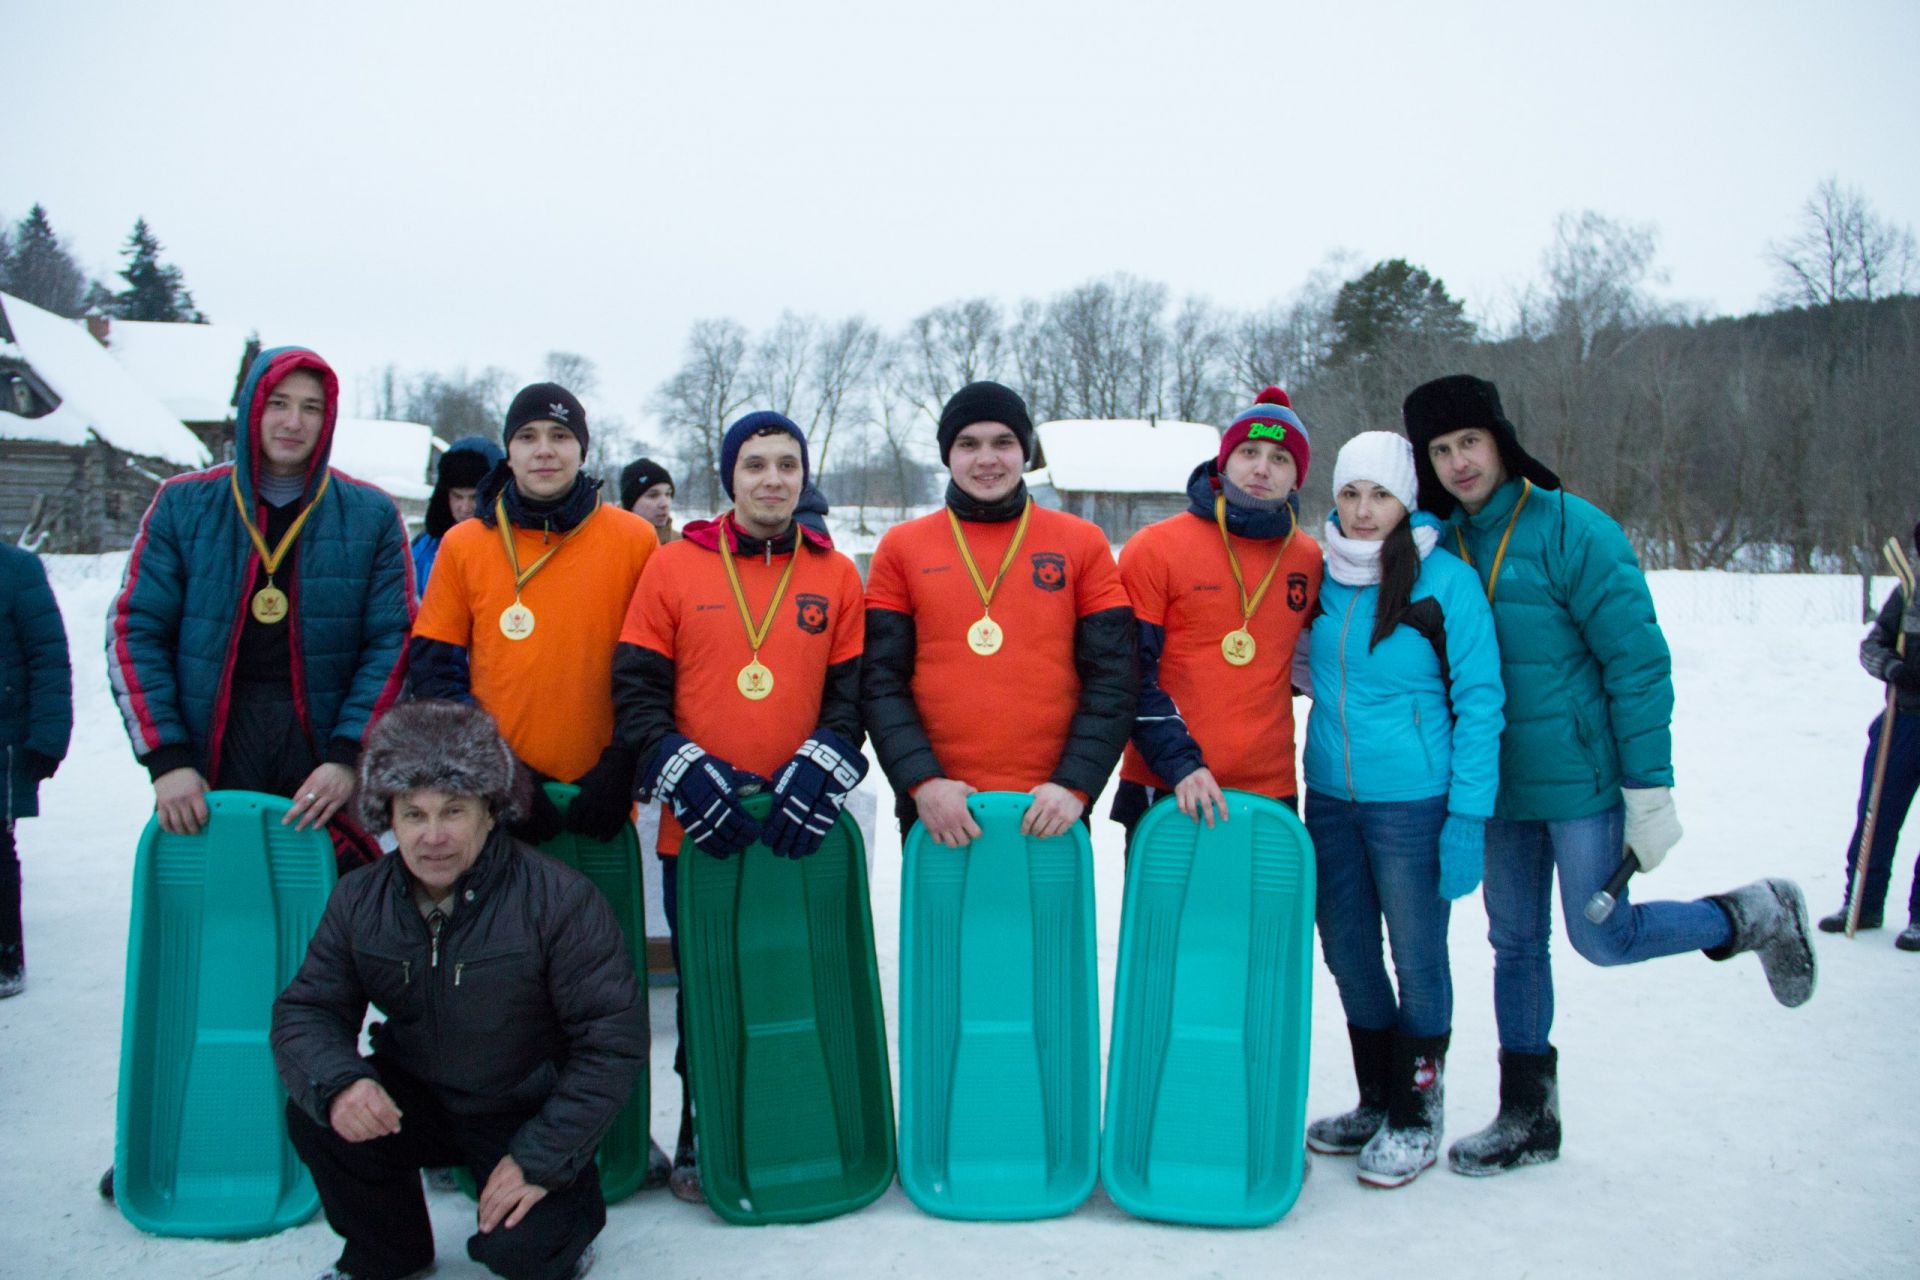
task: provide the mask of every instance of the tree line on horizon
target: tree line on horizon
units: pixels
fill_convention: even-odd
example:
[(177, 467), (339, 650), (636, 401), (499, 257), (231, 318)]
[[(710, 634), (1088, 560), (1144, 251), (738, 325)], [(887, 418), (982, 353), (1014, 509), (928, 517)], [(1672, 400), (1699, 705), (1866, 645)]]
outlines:
[(116, 290), (101, 280), (89, 278), (63, 237), (55, 230), (45, 207), (37, 202), (12, 226), (0, 225), (0, 290), (69, 320), (92, 314), (126, 320), (208, 324), (208, 317), (197, 308), (179, 267), (162, 260), (163, 246), (143, 216), (138, 218), (119, 252), (125, 263), (117, 274), (121, 287)]

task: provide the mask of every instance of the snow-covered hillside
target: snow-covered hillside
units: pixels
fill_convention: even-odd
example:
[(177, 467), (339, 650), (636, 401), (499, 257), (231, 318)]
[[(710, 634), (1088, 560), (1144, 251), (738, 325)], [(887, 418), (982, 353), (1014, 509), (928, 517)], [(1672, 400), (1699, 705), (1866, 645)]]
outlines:
[[(896, 1188), (862, 1213), (809, 1227), (738, 1229), (656, 1191), (612, 1207), (597, 1276), (856, 1277), (1254, 1276), (1389, 1273), (1433, 1278), (1602, 1275), (1839, 1277), (1920, 1275), (1920, 1205), (1910, 1161), (1920, 1141), (1911, 1084), (1920, 1054), (1920, 957), (1893, 951), (1890, 930), (1847, 941), (1821, 935), (1819, 993), (1798, 1012), (1778, 1008), (1751, 956), (1720, 965), (1689, 955), (1607, 972), (1585, 964), (1555, 938), (1565, 1155), (1558, 1164), (1477, 1183), (1436, 1168), (1399, 1192), (1361, 1189), (1349, 1161), (1321, 1158), (1292, 1214), (1268, 1230), (1179, 1229), (1130, 1219), (1100, 1195), (1065, 1219), (1025, 1224), (954, 1224), (925, 1217)], [(54, 558), (49, 561), (73, 645), (79, 719), (72, 756), (42, 795), (43, 817), (20, 824), (30, 987), (0, 1011), (0, 1277), (309, 1277), (333, 1261), (339, 1246), (322, 1221), (261, 1241), (222, 1243), (146, 1238), (95, 1197), (92, 1184), (111, 1156), (131, 849), (151, 802), (107, 697), (99, 637), (121, 558)], [(1638, 896), (1696, 896), (1771, 873), (1798, 877), (1816, 914), (1838, 905), (1865, 727), (1877, 706), (1876, 687), (1856, 667), (1858, 580), (1658, 573), (1654, 588), (1676, 657), (1678, 801), (1688, 835), (1663, 868), (1633, 886)], [(1458, 1012), (1447, 1083), (1449, 1136), (1480, 1127), (1495, 1109), (1496, 1071), (1485, 916), (1472, 899), (1456, 908), (1452, 936)], [(1316, 979), (1310, 1116), (1350, 1106), (1352, 1086), (1339, 1004), (1324, 970)], [(872, 859), (875, 924), (890, 1015), (897, 969), (899, 839), (884, 832)], [(1110, 986), (1121, 897), (1118, 827), (1096, 820), (1101, 961)], [(671, 1066), (671, 991), (654, 992), (655, 1135), (670, 1143), (679, 1100)], [(464, 1198), (434, 1198), (443, 1280), (484, 1275), (463, 1253), (473, 1213)], [(1903, 841), (1890, 920), (1896, 920), (1919, 832)]]

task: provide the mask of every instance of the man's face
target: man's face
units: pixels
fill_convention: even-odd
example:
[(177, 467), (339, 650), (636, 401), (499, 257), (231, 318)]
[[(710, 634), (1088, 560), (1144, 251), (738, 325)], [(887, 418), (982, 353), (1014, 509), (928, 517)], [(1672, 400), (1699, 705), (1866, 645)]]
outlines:
[(400, 853), (409, 872), (432, 896), (441, 897), (472, 867), (495, 823), (488, 805), (482, 797), (423, 789), (406, 792), (391, 801), (391, 818)]
[(302, 475), (318, 441), (325, 419), (325, 395), (321, 379), (309, 370), (296, 370), (282, 378), (270, 392), (260, 420), (259, 443), (264, 469), (270, 474), (281, 476)]
[(528, 497), (539, 500), (557, 498), (570, 488), (582, 465), (582, 450), (579, 440), (567, 426), (551, 420), (541, 419), (522, 424), (508, 442), (508, 463), (517, 487)]
[(1491, 431), (1480, 428), (1467, 428), (1435, 437), (1428, 446), (1429, 459), (1441, 484), (1470, 514), (1478, 512), (1508, 477), (1494, 436)]
[(958, 433), (949, 451), (948, 464), (953, 479), (961, 490), (978, 501), (991, 502), (1009, 495), (1021, 481), (1025, 459), (1019, 439), (1011, 427), (1000, 422), (982, 422), (969, 425)]
[(476, 507), (476, 489), (472, 487), (455, 487), (447, 491), (451, 516), (455, 523), (466, 520), (474, 515)]
[(664, 530), (670, 520), (673, 496), (673, 487), (664, 481), (650, 486), (636, 498), (631, 509), (633, 513), (639, 515), (657, 528)]
[(785, 529), (797, 505), (803, 485), (802, 451), (799, 442), (784, 431), (748, 439), (739, 449), (733, 475), (736, 521), (756, 536), (770, 536)]
[(1249, 496), (1264, 500), (1285, 498), (1297, 486), (1297, 466), (1291, 454), (1280, 443), (1270, 440), (1249, 438), (1238, 445), (1228, 457), (1224, 469), (1225, 477)]

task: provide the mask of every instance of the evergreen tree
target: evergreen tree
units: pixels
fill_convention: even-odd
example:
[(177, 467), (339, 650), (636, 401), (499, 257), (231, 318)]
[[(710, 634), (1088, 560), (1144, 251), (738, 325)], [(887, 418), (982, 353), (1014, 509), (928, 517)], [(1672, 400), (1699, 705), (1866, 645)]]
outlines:
[(1470, 341), (1476, 330), (1465, 317), (1462, 304), (1449, 296), (1442, 282), (1403, 259), (1381, 261), (1358, 278), (1340, 287), (1331, 315), (1335, 337), (1330, 361), (1336, 365), (1362, 360), (1411, 340), (1447, 344)]
[(162, 246), (142, 216), (136, 223), (120, 253), (129, 261), (119, 274), (128, 287), (113, 296), (105, 311), (116, 318), (141, 321), (208, 323), (207, 317), (196, 309), (191, 293), (184, 287), (182, 271), (177, 267), (160, 261)]
[(0, 289), (46, 310), (68, 318), (78, 317), (84, 310), (88, 283), (86, 276), (54, 230), (43, 206), (36, 203), (8, 234), (0, 234)]

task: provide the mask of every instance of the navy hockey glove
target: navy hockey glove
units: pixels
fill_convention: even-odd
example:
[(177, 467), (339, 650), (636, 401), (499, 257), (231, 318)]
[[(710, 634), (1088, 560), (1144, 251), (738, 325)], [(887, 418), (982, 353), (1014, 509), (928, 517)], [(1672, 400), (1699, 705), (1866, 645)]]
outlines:
[(725, 761), (710, 755), (682, 734), (666, 734), (643, 779), (643, 792), (669, 805), (689, 839), (702, 851), (716, 858), (726, 858), (746, 850), (761, 834), (759, 824), (742, 808), (734, 782), (736, 770)]
[(819, 728), (801, 747), (776, 776), (773, 792), (774, 806), (766, 826), (766, 839), (771, 851), (780, 856), (799, 859), (815, 854), (836, 821), (851, 791), (867, 773), (868, 761), (854, 745), (829, 729)]
[(602, 842), (613, 839), (630, 820), (638, 753), (617, 744), (609, 744), (593, 767), (578, 779), (579, 793), (565, 814), (565, 828)]

